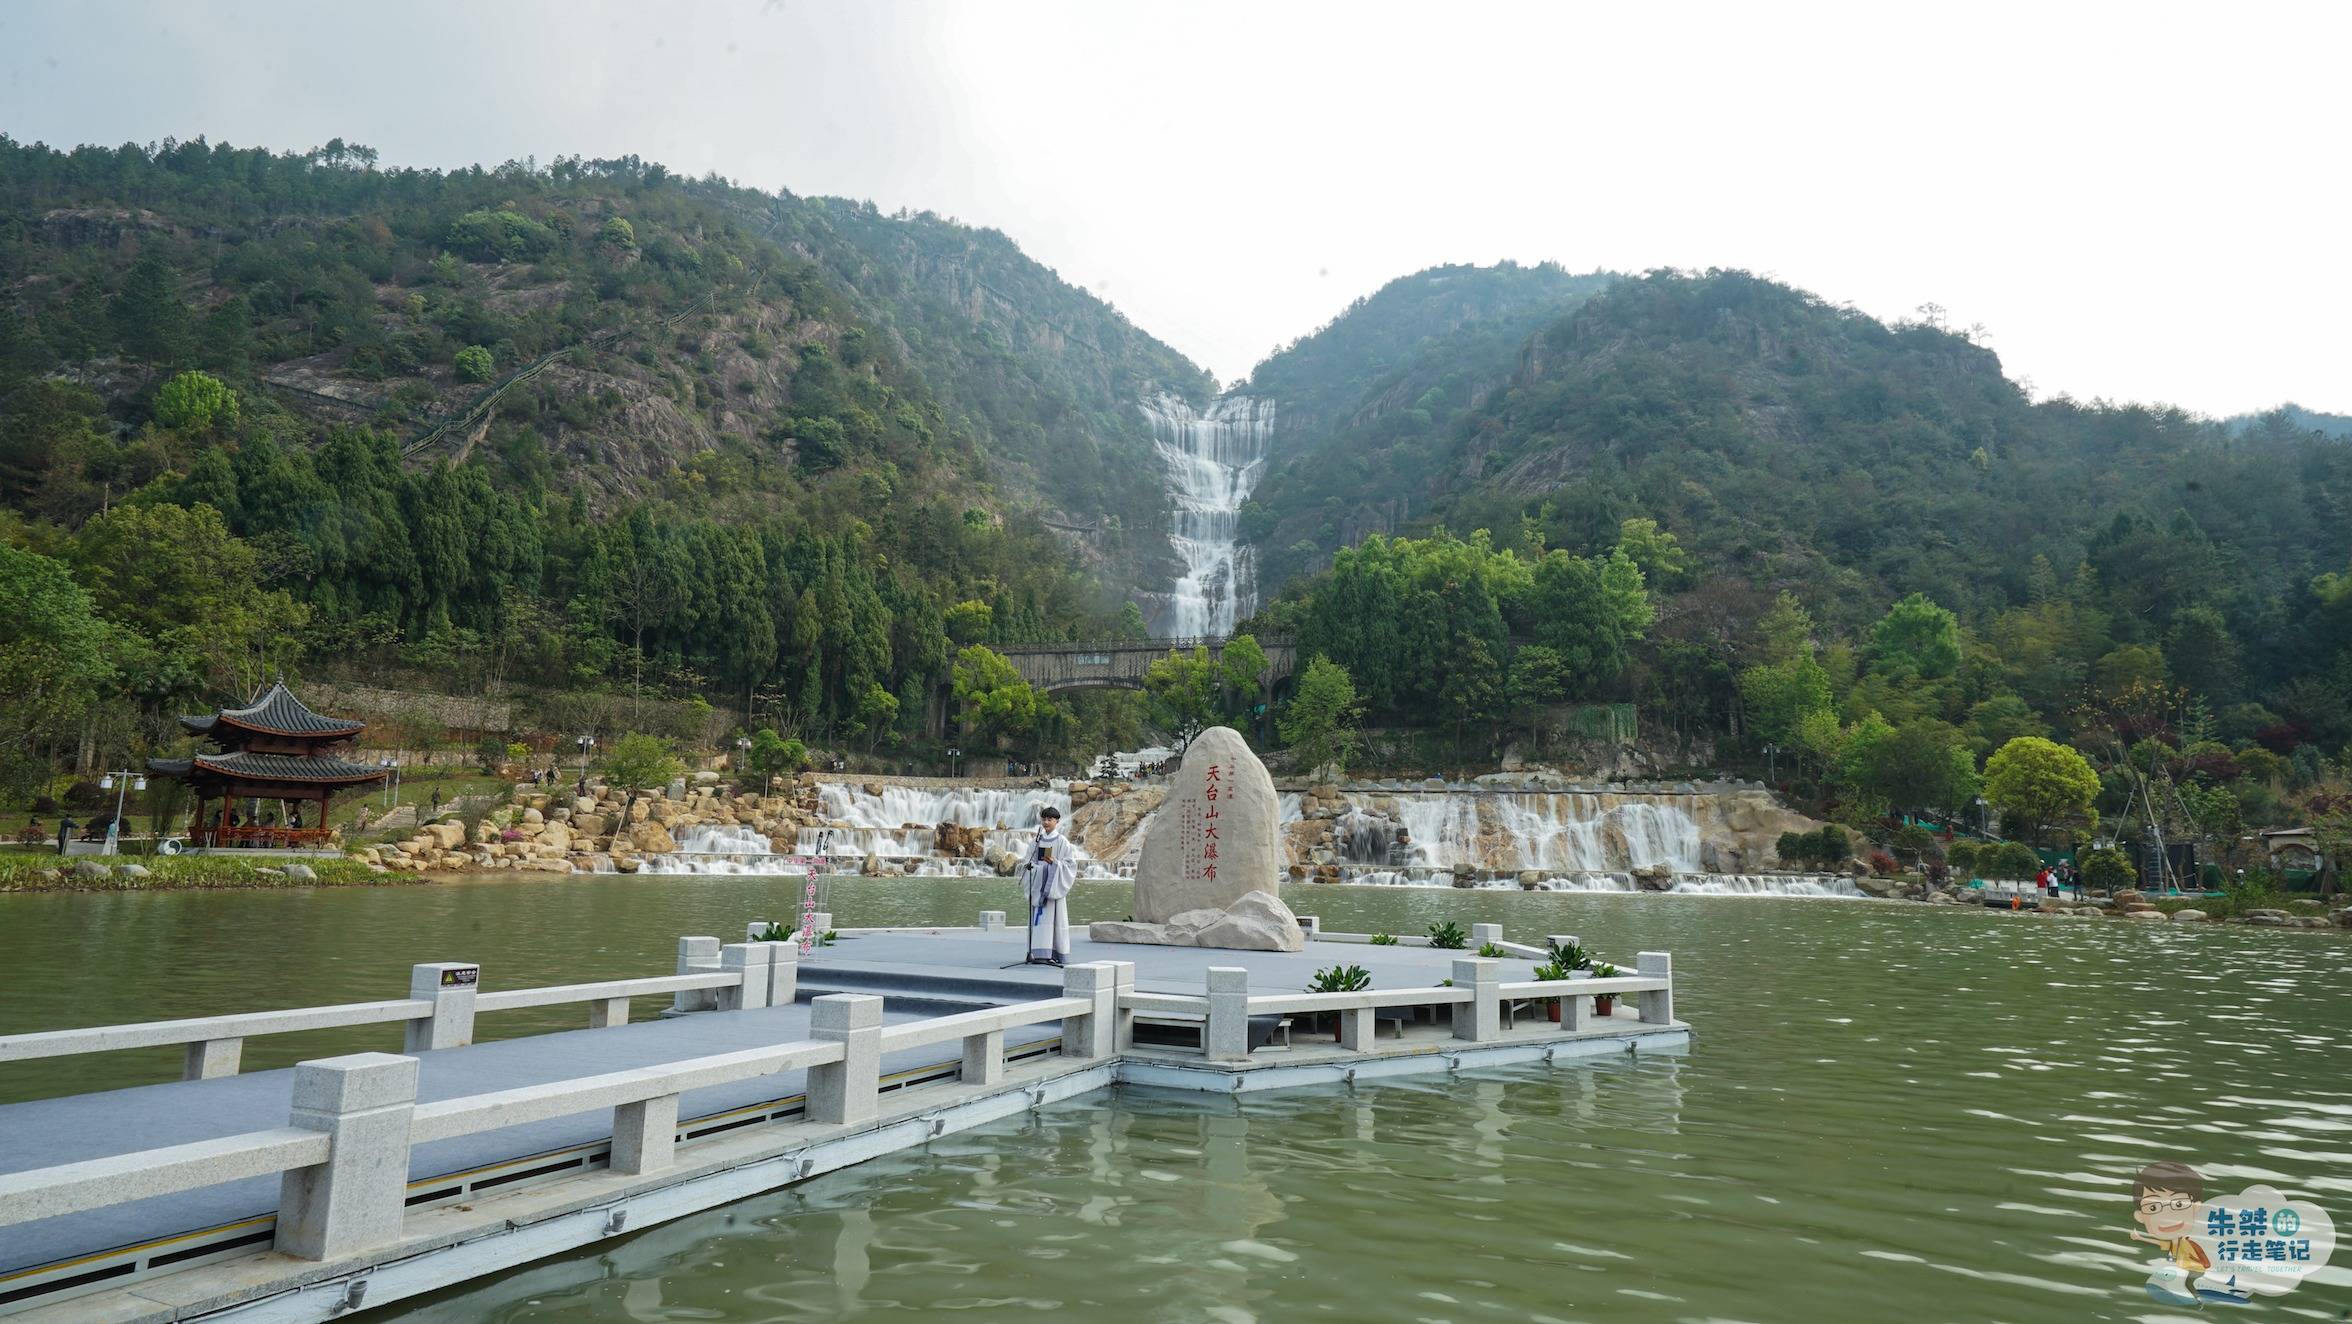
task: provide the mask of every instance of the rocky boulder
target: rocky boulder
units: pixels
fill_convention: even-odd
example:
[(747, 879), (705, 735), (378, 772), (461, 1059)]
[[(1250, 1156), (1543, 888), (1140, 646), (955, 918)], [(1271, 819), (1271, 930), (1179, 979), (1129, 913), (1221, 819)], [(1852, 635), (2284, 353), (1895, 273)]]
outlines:
[(2171, 921), (2175, 923), (2198, 923), (2207, 921), (2209, 917), (2206, 912), (2193, 908), (2185, 908), (2175, 912), (2171, 916)]
[(1289, 908), (1270, 892), (1252, 891), (1236, 899), (1232, 906), (1222, 909), (1200, 908), (1179, 912), (1163, 923), (1132, 921), (1098, 922), (1089, 926), (1089, 937), (1095, 942), (1180, 946), (1242, 950), (1294, 952), (1303, 950), (1306, 936)]
[(1281, 846), (1279, 801), (1268, 772), (1238, 732), (1224, 726), (1203, 730), (1190, 744), (1165, 800), (1146, 835), (1136, 874), (1134, 907), (1139, 922), (1161, 923), (1186, 910), (1230, 910), (1248, 892), (1276, 893), (1287, 862)]

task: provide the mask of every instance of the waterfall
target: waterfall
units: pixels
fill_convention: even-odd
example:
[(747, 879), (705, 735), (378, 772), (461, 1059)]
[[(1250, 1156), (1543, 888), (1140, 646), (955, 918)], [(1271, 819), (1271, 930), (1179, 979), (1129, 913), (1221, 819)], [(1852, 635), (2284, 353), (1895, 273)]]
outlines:
[(1274, 402), (1265, 398), (1230, 395), (1215, 400), (1204, 415), (1177, 396), (1163, 394), (1140, 405), (1154, 432), (1155, 448), (1167, 470), (1169, 491), (1173, 502), (1171, 543), (1186, 570), (1170, 589), (1154, 633), (1172, 638), (1224, 637), (1255, 608), (1255, 582), (1250, 550), (1239, 543), (1237, 514), (1262, 475), (1274, 422)]
[[(1072, 806), (1066, 783), (1039, 789), (941, 788), (883, 785), (878, 796), (855, 784), (830, 782), (819, 785), (819, 815), (829, 826), (800, 828), (795, 849), (834, 857), (891, 861), (902, 869), (919, 860), (913, 871), (929, 875), (992, 875), (984, 856), (1000, 851), (1019, 854), (1037, 829), (1040, 811), (1050, 805), (1062, 814), (1066, 834), (1071, 826)], [(940, 853), (940, 824), (982, 832), (982, 859), (951, 857)], [(1114, 877), (1115, 871), (1093, 860), (1073, 838), (1070, 857), (1082, 878)]]
[(1514, 794), (1450, 793), (1385, 796), (1349, 794), (1350, 812), (1339, 820), (1342, 856), (1351, 864), (1406, 865), (1449, 871), (1482, 870), (1566, 875), (1663, 869), (1676, 874), (1701, 872), (1701, 835), (1696, 821), (1682, 807), (1650, 800), (1624, 800), (1587, 793), (1547, 792)]

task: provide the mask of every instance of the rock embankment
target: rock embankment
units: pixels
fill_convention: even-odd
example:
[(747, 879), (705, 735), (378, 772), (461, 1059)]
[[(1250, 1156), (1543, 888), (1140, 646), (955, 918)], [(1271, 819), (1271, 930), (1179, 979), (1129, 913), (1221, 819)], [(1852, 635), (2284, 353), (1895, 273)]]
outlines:
[(825, 825), (817, 812), (816, 782), (806, 777), (786, 795), (738, 795), (709, 781), (689, 789), (683, 782), (638, 791), (595, 784), (585, 796), (518, 786), (513, 803), (484, 816), (471, 826), (454, 814), (420, 826), (407, 838), (357, 851), (361, 859), (394, 872), (478, 872), (507, 869), (549, 873), (637, 871), (647, 856), (677, 853), (679, 835), (696, 826), (743, 828), (783, 842), (786, 851), (799, 827)]

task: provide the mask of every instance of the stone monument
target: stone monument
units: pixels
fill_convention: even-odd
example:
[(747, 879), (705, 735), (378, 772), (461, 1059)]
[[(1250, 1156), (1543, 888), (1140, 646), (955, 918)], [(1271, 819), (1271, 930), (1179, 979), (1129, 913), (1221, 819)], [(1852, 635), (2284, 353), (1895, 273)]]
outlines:
[(1136, 874), (1133, 921), (1096, 923), (1089, 928), (1094, 941), (1285, 951), (1303, 950), (1304, 936), (1293, 915), (1279, 898), (1279, 883), (1286, 864), (1279, 833), (1280, 806), (1269, 774), (1239, 732), (1218, 726), (1201, 732), (1190, 745), (1165, 801), (1148, 824)]

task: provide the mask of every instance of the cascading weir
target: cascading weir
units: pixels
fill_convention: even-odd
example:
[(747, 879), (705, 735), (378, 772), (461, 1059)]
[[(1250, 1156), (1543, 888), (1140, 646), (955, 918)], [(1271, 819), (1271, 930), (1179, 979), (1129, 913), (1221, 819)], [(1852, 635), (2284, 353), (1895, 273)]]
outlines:
[(1242, 505), (1263, 475), (1274, 425), (1275, 403), (1264, 397), (1226, 394), (1201, 413), (1180, 397), (1164, 394), (1142, 402), (1141, 409), (1153, 428), (1156, 450), (1166, 467), (1172, 505), (1171, 544), (1186, 569), (1169, 590), (1152, 625), (1155, 635), (1179, 638), (1224, 637), (1255, 608), (1256, 588), (1251, 550), (1239, 541), (1238, 516)]

